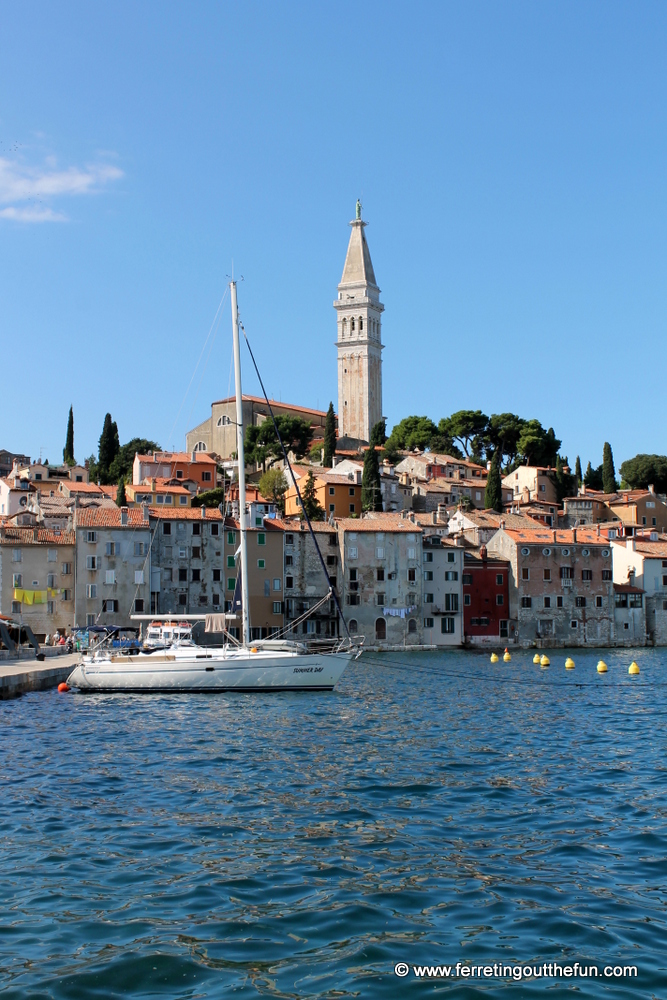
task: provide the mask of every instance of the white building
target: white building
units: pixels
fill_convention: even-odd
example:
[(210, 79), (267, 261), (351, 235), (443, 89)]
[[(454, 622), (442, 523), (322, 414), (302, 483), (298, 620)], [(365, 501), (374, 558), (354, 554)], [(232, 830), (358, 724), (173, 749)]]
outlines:
[(338, 438), (369, 442), (372, 427), (382, 419), (382, 368), (381, 317), (384, 307), (379, 298), (380, 290), (377, 285), (364, 230), (367, 223), (361, 220), (361, 204), (357, 202), (356, 218), (350, 223), (352, 228), (343, 273), (334, 307), (337, 311), (338, 389)]

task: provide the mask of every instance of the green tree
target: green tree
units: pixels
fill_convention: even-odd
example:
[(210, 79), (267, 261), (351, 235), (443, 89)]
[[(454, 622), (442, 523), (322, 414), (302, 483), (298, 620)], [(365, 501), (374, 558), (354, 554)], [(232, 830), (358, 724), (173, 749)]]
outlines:
[(526, 421), (512, 413), (493, 414), (489, 419), (487, 428), (483, 436), (485, 447), (485, 455), (487, 459), (493, 457), (497, 450), (499, 454), (499, 468), (506, 466), (510, 467), (516, 462), (518, 451), (518, 441)]
[(496, 449), (493, 456), (490, 469), (488, 475), (485, 493), (485, 508), (494, 510), (499, 512), (503, 512), (502, 491), (502, 486), (500, 472), (500, 450)]
[(86, 460), (89, 476), (90, 481), (96, 483), (98, 479), (99, 472), (98, 461), (95, 455), (91, 453), (91, 456)]
[(589, 460), (584, 477), (584, 484), (591, 489), (601, 491), (603, 488), (602, 469), (602, 465), (594, 469)]
[(118, 507), (122, 507), (127, 505), (126, 493), (125, 486), (125, 480), (122, 476), (119, 481), (117, 490), (116, 503)]
[(288, 484), (282, 469), (269, 469), (261, 478), (259, 482), (259, 489), (262, 496), (268, 501), (276, 504), (280, 512), (284, 514), (285, 504), (284, 497), (288, 488)]
[(225, 492), (223, 487), (217, 487), (210, 490), (201, 492), (195, 496), (192, 497), (191, 504), (192, 507), (218, 508), (220, 504), (224, 502), (225, 496)]
[(372, 427), (370, 436), (369, 447), (383, 447), (387, 439), (386, 430), (386, 423), (385, 418), (379, 421)]
[(301, 493), (302, 503), (302, 511), (307, 515), (310, 520), (322, 520), (324, 517), (324, 510), (317, 499), (314, 476), (312, 470), (309, 470), (306, 483)]
[(109, 482), (114, 483), (119, 482), (121, 478), (125, 478), (126, 482), (131, 481), (135, 453), (144, 454), (161, 450), (156, 442), (146, 439), (134, 438), (119, 448), (109, 467)]
[(327, 413), (324, 432), (324, 451), (323, 466), (330, 469), (332, 466), (337, 444), (335, 414), (333, 404), (334, 403), (330, 402)]
[(667, 493), (667, 456), (651, 454), (639, 454), (634, 457), (623, 462), (619, 469), (624, 484), (633, 489), (646, 489), (649, 485), (653, 485), (657, 493)]
[(468, 459), (475, 453), (479, 458), (480, 447), (490, 419), (480, 410), (460, 410), (453, 414), (441, 424), (441, 432), (450, 435), (454, 443), (458, 443)]
[(103, 430), (99, 440), (98, 459), (98, 476), (103, 484), (108, 484), (114, 481), (110, 477), (110, 468), (113, 461), (120, 449), (118, 430), (116, 423), (112, 421), (110, 413), (107, 413), (104, 420)]
[(555, 466), (561, 441), (556, 438), (552, 427), (545, 431), (538, 419), (531, 419), (524, 423), (517, 441), (517, 451), (527, 465), (534, 466), (551, 467)]
[(438, 436), (438, 429), (432, 420), (425, 416), (409, 416), (401, 420), (399, 424), (395, 425), (386, 443), (388, 451), (393, 454), (400, 450), (412, 450), (416, 448), (421, 450), (431, 447), (432, 440)]
[(564, 460), (558, 454), (556, 462), (556, 490), (558, 502), (561, 503), (565, 497), (570, 497), (576, 495), (577, 484), (576, 477), (569, 472), (569, 465), (567, 455)]
[(362, 477), (362, 489), (361, 493), (362, 511), (383, 511), (381, 488), (381, 482), (379, 469), (378, 454), (374, 447), (369, 446), (365, 453)]
[(603, 457), (602, 470), (603, 488), (604, 492), (608, 494), (616, 492), (617, 486), (615, 475), (615, 471), (611, 446), (608, 442), (605, 442), (603, 448)]
[(66, 436), (66, 443), (63, 452), (63, 460), (65, 464), (72, 466), (75, 464), (74, 451), (74, 431), (73, 408), (74, 407), (70, 406)]
[[(282, 449), (272, 420), (268, 419), (261, 424), (248, 426), (245, 435), (245, 452), (246, 462), (261, 465), (264, 472), (283, 456)], [(313, 436), (313, 428), (308, 422), (300, 418), (283, 414), (276, 417), (278, 431), (288, 453), (292, 453), (299, 460), (308, 452)]]
[(575, 475), (577, 482), (577, 486), (581, 486), (583, 480), (581, 464), (580, 458), (577, 454), (575, 466)]

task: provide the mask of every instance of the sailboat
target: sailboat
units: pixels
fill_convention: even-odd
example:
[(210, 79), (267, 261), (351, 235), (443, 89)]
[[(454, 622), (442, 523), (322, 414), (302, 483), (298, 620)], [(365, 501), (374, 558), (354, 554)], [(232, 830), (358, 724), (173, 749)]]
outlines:
[[(246, 495), (239, 325), (236, 282), (230, 281), (236, 397), (240, 540), (241, 641), (235, 640), (225, 627), (223, 633), (225, 640), (221, 647), (198, 646), (192, 641), (176, 641), (165, 648), (124, 651), (101, 646), (85, 654), (68, 678), (68, 684), (82, 692), (118, 692), (325, 691), (332, 691), (348, 663), (362, 652), (361, 641), (353, 641), (349, 635), (328, 640), (318, 639), (314, 645), (287, 639), (268, 639), (251, 642), (248, 575)], [(330, 589), (346, 633), (347, 629), (335, 592)], [(215, 616), (215, 618), (235, 619), (236, 615)]]

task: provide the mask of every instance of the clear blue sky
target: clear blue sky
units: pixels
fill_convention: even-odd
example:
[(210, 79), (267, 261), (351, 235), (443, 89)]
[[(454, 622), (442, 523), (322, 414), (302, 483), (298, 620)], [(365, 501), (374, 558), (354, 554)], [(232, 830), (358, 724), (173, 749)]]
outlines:
[[(323, 409), (336, 398), (335, 299), (356, 198), (362, 197), (371, 252), (384, 303), (384, 409), (390, 425), (411, 412), (438, 418), (460, 408), (515, 412), (553, 426), (568, 456), (601, 462), (603, 441), (610, 440), (617, 464), (639, 451), (667, 453), (665, 433), (667, 7), (658, 3), (290, 3), (5, 3), (0, 10), (0, 447), (61, 460), (69, 402), (75, 405), (75, 453), (80, 460), (95, 450), (107, 409), (117, 421), (122, 442), (134, 436), (154, 437), (164, 447), (183, 444), (185, 430), (207, 417), (211, 400), (228, 394), (231, 355), (229, 310), (182, 403), (234, 261), (243, 318), (273, 396)], [(244, 387), (258, 391), (245, 356)]]

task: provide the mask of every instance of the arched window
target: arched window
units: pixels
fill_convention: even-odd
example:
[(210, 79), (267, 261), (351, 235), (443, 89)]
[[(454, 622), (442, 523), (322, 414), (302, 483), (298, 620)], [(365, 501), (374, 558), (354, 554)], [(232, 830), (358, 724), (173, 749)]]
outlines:
[(354, 634), (358, 633), (358, 623), (356, 619), (351, 619), (348, 624), (348, 629), (350, 634)]
[(205, 442), (199, 440), (194, 447), (194, 452), (207, 452), (207, 446)]
[(341, 329), (343, 338), (346, 334), (346, 319), (343, 319)]
[(230, 417), (225, 414), (218, 418), (217, 425), (218, 427), (223, 426), (231, 425), (232, 422)]
[(377, 618), (375, 624), (375, 636), (377, 640), (386, 640), (386, 622), (384, 618)]
[(362, 331), (363, 331), (363, 318), (361, 317), (359, 317), (359, 330)]
[(417, 623), (416, 619), (412, 618), (408, 620), (408, 633), (416, 633), (417, 629)]
[(354, 332), (355, 330), (355, 322), (354, 318), (351, 319), (350, 328), (351, 332)]

